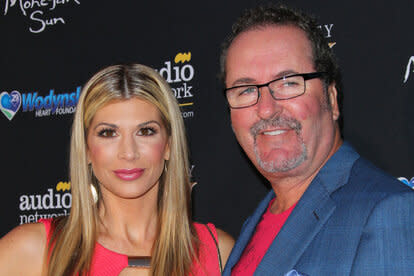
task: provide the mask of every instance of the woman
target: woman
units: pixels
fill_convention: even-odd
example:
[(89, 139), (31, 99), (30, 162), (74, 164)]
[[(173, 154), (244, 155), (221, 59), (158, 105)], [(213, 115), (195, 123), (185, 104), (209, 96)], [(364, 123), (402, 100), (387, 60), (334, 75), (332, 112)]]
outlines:
[(43, 220), (39, 223), (22, 225), (14, 229), (0, 241), (0, 275), (179, 275), (220, 275), (219, 257), (226, 261), (234, 242), (229, 235), (210, 224), (204, 225), (191, 222), (190, 205), (191, 186), (189, 180), (186, 140), (183, 121), (176, 101), (168, 85), (154, 70), (142, 65), (118, 65), (106, 68), (92, 77), (83, 89), (77, 108), (72, 129), (70, 164), (72, 199), (70, 216), (53, 220)]

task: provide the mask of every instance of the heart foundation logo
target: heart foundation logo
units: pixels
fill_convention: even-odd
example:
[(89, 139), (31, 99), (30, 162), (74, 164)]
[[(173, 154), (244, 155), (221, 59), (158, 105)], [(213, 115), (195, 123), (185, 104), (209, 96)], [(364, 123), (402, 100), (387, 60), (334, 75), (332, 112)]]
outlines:
[(9, 94), (8, 92), (2, 92), (0, 95), (0, 109), (5, 116), (10, 120), (13, 118), (19, 109), (21, 105), (21, 96), (19, 92), (17, 91), (13, 91)]

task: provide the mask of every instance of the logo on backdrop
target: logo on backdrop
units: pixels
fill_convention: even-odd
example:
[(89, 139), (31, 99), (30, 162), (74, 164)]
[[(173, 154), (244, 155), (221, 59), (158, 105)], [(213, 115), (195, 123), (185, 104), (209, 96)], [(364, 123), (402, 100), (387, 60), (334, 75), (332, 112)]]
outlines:
[(409, 59), (408, 64), (407, 64), (405, 72), (404, 77), (403, 83), (406, 83), (407, 82), (409, 78), (411, 73), (414, 73), (414, 56), (411, 56)]
[(332, 31), (334, 24), (322, 24), (324, 25), (319, 25), (318, 28), (321, 29), (321, 30), (325, 36), (325, 38), (329, 41), (328, 44), (330, 48), (333, 48), (336, 44), (336, 42), (331, 41), (332, 39)]
[(19, 207), (20, 213), (19, 217), (20, 221), (20, 224), (35, 222), (42, 218), (50, 218), (63, 215), (68, 215), (69, 213), (72, 201), (72, 196), (70, 192), (70, 182), (65, 182), (61, 181), (56, 185), (55, 189), (49, 187), (46, 192), (39, 194), (24, 194), (19, 197)]
[(0, 109), (5, 116), (11, 121), (19, 109), (21, 105), (21, 96), (19, 92), (17, 91), (13, 91), (9, 94), (8, 92), (2, 92), (0, 95)]
[(81, 91), (81, 86), (77, 86), (73, 92), (65, 93), (56, 93), (54, 89), (50, 89), (48, 95), (41, 95), (37, 92), (20, 93), (19, 91), (15, 90), (10, 93), (6, 92), (2, 92), (0, 95), (0, 109), (7, 119), (12, 120), (18, 111), (25, 112), (34, 112), (35, 117), (44, 117), (46, 116), (71, 114), (76, 111), (76, 107)]
[(30, 18), (29, 32), (34, 33), (40, 33), (48, 28), (59, 25), (66, 24), (66, 19), (57, 15), (55, 11), (68, 4), (73, 3), (77, 5), (81, 5), (79, 0), (6, 0), (5, 2), (4, 15), (8, 15), (9, 9), (13, 8), (20, 9), (21, 14), (26, 17)]
[(165, 61), (161, 69), (157, 70), (160, 74), (170, 85), (175, 96), (178, 101), (181, 108), (183, 118), (190, 118), (194, 117), (194, 112), (193, 108), (194, 102), (194, 92), (192, 83), (195, 73), (194, 68), (190, 62), (192, 57), (190, 52), (182, 53), (180, 52), (175, 55), (173, 61)]
[(398, 180), (399, 180), (403, 183), (407, 185), (413, 189), (414, 189), (414, 177), (412, 177), (409, 181), (407, 178), (403, 177), (399, 177)]

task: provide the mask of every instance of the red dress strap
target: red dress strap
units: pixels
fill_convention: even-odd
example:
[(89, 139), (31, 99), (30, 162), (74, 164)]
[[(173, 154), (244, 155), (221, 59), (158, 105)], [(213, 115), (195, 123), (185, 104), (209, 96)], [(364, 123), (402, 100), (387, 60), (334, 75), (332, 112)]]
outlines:
[(197, 233), (199, 240), (199, 247), (198, 262), (196, 259), (193, 263), (192, 269), (191, 271), (192, 275), (218, 276), (221, 275), (219, 258), (217, 248), (218, 242), (218, 238), (216, 229), (213, 224), (209, 223), (207, 225), (198, 223), (193, 223), (194, 227)]

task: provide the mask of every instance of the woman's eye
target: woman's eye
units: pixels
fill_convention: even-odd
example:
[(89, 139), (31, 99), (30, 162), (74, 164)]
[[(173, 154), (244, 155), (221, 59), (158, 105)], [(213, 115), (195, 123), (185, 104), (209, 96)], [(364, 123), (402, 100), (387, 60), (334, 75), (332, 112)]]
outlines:
[(143, 136), (150, 136), (156, 133), (155, 129), (154, 129), (150, 127), (143, 127), (145, 128), (141, 128), (138, 132), (138, 135)]
[(116, 131), (113, 129), (104, 129), (98, 132), (98, 136), (103, 137), (115, 137), (116, 135)]

